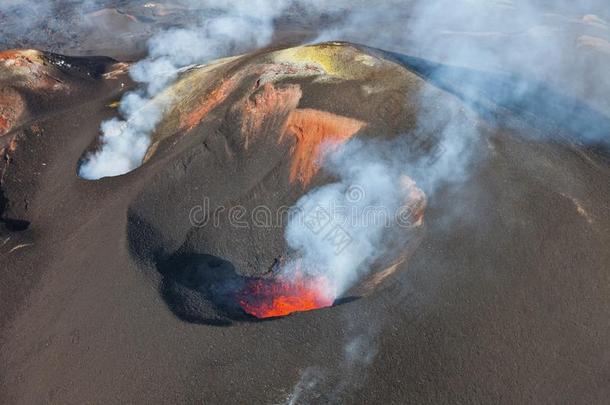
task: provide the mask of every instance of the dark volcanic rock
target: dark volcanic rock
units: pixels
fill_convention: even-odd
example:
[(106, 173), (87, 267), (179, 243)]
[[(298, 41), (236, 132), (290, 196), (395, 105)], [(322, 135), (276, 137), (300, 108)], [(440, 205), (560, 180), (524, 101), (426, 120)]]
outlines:
[[(451, 68), (347, 44), (332, 44), (250, 54), (186, 71), (168, 91), (175, 101), (156, 130), (145, 164), (127, 175), (95, 181), (81, 180), (75, 172), (80, 158), (98, 139), (100, 122), (117, 114), (109, 105), (125, 91), (119, 79), (57, 76), (64, 84), (83, 83), (79, 90), (58, 109), (50, 109), (11, 130), (23, 133), (3, 177), (3, 194), (15, 208), (9, 219), (31, 222), (24, 232), (0, 225), (1, 303), (1, 403), (179, 403), (279, 403), (304, 386), (301, 399), (310, 403), (525, 403), (603, 403), (609, 396), (607, 343), (610, 336), (609, 168), (599, 151), (591, 151), (575, 134), (551, 137), (559, 122), (555, 113), (571, 105), (566, 99), (536, 99), (552, 105), (506, 102), (492, 115), (497, 98), (486, 93), (483, 103), (474, 103), (466, 75), (451, 75)], [(306, 192), (334, 180), (309, 157), (330, 133), (340, 140), (359, 139), (416, 142), (418, 118), (436, 110), (443, 117), (436, 131), (448, 121), (472, 124), (480, 135), (470, 146), (473, 156), (466, 181), (429, 193), (420, 245), (409, 246), (378, 268), (373, 276), (390, 274), (380, 289), (375, 279), (360, 300), (344, 299), (342, 305), (265, 322), (251, 322), (228, 297), (248, 277), (266, 275), (285, 255), (283, 228), (235, 227), (222, 214), (217, 222), (203, 208), (243, 206), (248, 212), (263, 204), (275, 209), (291, 205)], [(11, 89), (0, 94), (17, 101), (23, 92)], [(600, 119), (582, 107), (573, 113)], [(505, 75), (498, 76), (503, 89), (511, 87)], [(426, 176), (412, 175), (421, 186)]]
[[(43, 156), (33, 153), (35, 138), (45, 137), (45, 127), (39, 123), (45, 118), (63, 110), (70, 110), (89, 100), (90, 94), (104, 94), (109, 88), (106, 75), (117, 74), (124, 66), (109, 58), (102, 57), (86, 58), (71, 57), (31, 50), (0, 51), (0, 157), (0, 187), (3, 202), (0, 206), (0, 220), (15, 228), (24, 228), (28, 217), (28, 205), (36, 186), (37, 171), (46, 164)], [(10, 171), (16, 175), (7, 175)]]

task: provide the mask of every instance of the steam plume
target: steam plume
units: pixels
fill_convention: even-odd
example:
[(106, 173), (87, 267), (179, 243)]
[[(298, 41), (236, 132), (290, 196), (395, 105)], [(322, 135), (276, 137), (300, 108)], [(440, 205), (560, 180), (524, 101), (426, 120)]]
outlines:
[(241, 0), (228, 3), (217, 0), (207, 0), (206, 6), (220, 11), (217, 16), (203, 21), (196, 29), (172, 29), (154, 36), (149, 42), (149, 56), (144, 60), (134, 65), (130, 71), (131, 77), (140, 85), (138, 89), (125, 95), (121, 102), (120, 111), (124, 119), (115, 118), (102, 124), (102, 149), (87, 158), (80, 168), (80, 176), (89, 179), (96, 179), (124, 174), (139, 166), (150, 144), (150, 135), (163, 116), (164, 110), (171, 101), (167, 98), (155, 97), (170, 83), (176, 78), (181, 68), (196, 63), (201, 63), (230, 54), (264, 46), (270, 42), (273, 34), (273, 19), (282, 13), (288, 3), (277, 4), (264, 0), (249, 1)]
[[(419, 69), (431, 82), (454, 86), (464, 83), (469, 84), (457, 90), (450, 87), (470, 105), (485, 104), (488, 111), (498, 112), (505, 108), (544, 114), (544, 123), (563, 122), (566, 114), (572, 114), (565, 126), (577, 132), (578, 139), (584, 142), (595, 142), (607, 137), (607, 118), (588, 107), (578, 107), (579, 103), (559, 92), (553, 93), (535, 80), (509, 80), (505, 74), (478, 73), (474, 70), (451, 68), (466, 65), (476, 69), (509, 68), (520, 75), (547, 79), (557, 72), (556, 67), (562, 59), (574, 56), (577, 50), (564, 42), (562, 36), (549, 26), (548, 15), (542, 7), (528, 3), (438, 0), (431, 2), (415, 2), (406, 13), (381, 7), (369, 13), (356, 8), (343, 23), (322, 34), (319, 39), (359, 40), (404, 51), (411, 49), (419, 55), (440, 62), (442, 67)], [(398, 182), (401, 174), (413, 176), (429, 196), (443, 185), (459, 184), (468, 178), (473, 146), (481, 136), (476, 126), (477, 118), (462, 102), (447, 102), (442, 117), (433, 106), (439, 95), (430, 89), (420, 94), (421, 113), (417, 130), (404, 136), (389, 148), (380, 144), (351, 142), (333, 156), (327, 170), (339, 178), (340, 182), (314, 190), (300, 200), (297, 206), (307, 213), (322, 207), (330, 212), (332, 203), (348, 208), (346, 212), (359, 216), (368, 205), (381, 206), (394, 213), (400, 201)], [(340, 222), (354, 242), (337, 255), (326, 239), (314, 234), (301, 223), (294, 221), (287, 225), (286, 235), (289, 246), (302, 253), (307, 269), (324, 269), (336, 283), (340, 295), (369, 271), (370, 264), (386, 253), (387, 243), (382, 237), (387, 231), (383, 225), (368, 223), (364, 226), (353, 226), (353, 222), (362, 223), (362, 218), (348, 218), (340, 213), (332, 219)], [(433, 137), (438, 146), (437, 155), (431, 161), (424, 150), (419, 160), (407, 161), (405, 148), (414, 138)], [(405, 20), (411, 21), (404, 33), (400, 29), (392, 30), (393, 37), (373, 35), (380, 26), (392, 27)], [(563, 78), (577, 79), (573, 89), (576, 95), (588, 75), (578, 71), (566, 71)], [(348, 199), (346, 191), (355, 185), (360, 187), (366, 197), (356, 204)], [(404, 59), (417, 70), (421, 67), (412, 59)], [(498, 37), (505, 46), (492, 46)], [(550, 100), (542, 100), (538, 94), (549, 95)], [(507, 37), (512, 41), (506, 46)]]
[[(430, 81), (455, 93), (470, 106), (483, 106), (492, 115), (506, 109), (544, 116), (534, 118), (574, 131), (577, 139), (584, 143), (608, 142), (608, 118), (595, 110), (610, 111), (605, 94), (590, 90), (595, 80), (605, 81), (607, 90), (608, 75), (590, 62), (604, 55), (585, 53), (578, 45), (580, 32), (595, 31), (597, 35), (607, 38), (607, 24), (594, 13), (604, 10), (602, 1), (587, 2), (589, 17), (578, 16), (577, 8), (565, 2), (555, 4), (555, 11), (568, 14), (565, 21), (550, 15), (547, 8), (528, 2), (501, 2), (436, 0), (414, 2), (404, 9), (378, 8), (371, 11), (355, 9), (344, 22), (322, 33), (317, 40), (348, 40), (410, 54), (437, 62), (449, 68), (429, 64), (423, 69), (421, 62), (413, 58), (400, 59)], [(365, 199), (366, 204), (374, 203), (393, 210), (398, 202), (396, 179), (402, 173), (413, 176), (431, 199), (442, 186), (459, 184), (468, 179), (475, 144), (483, 135), (474, 124), (477, 120), (462, 102), (449, 103), (447, 117), (442, 117), (431, 108), (436, 95), (429, 89), (420, 94), (423, 113), (419, 116), (418, 137), (435, 135), (439, 153), (430, 162), (423, 153), (420, 159), (406, 160), (405, 145), (410, 144), (413, 134), (405, 134), (390, 148), (377, 144), (360, 145), (356, 142), (349, 143), (338, 154), (327, 169), (339, 178), (339, 182), (314, 190), (300, 200), (298, 206), (306, 211), (329, 206), (332, 200), (346, 206), (346, 191), (356, 183), (375, 200)], [(337, 283), (339, 294), (347, 290), (368, 271), (379, 255), (387, 253), (388, 245), (382, 236), (388, 230), (372, 226), (347, 228), (355, 243), (338, 254), (300, 223), (292, 222), (287, 225), (286, 235), (289, 245), (304, 255), (311, 269), (325, 269)], [(320, 383), (307, 374), (305, 384), (298, 385), (291, 402), (296, 403), (306, 390), (318, 390)], [(562, 89), (554, 93), (540, 82), (546, 82)], [(487, 73), (494, 70), (505, 72), (497, 75)], [(453, 69), (452, 66), (464, 66), (471, 69)], [(344, 221), (345, 217), (338, 215), (333, 220)], [(596, 21), (592, 28), (587, 21)], [(343, 153), (351, 159), (341, 159)]]
[[(153, 37), (149, 43), (150, 57), (132, 67), (131, 75), (140, 85), (140, 89), (125, 96), (121, 104), (122, 120), (114, 119), (102, 124), (103, 148), (91, 156), (80, 169), (80, 176), (93, 179), (126, 173), (139, 165), (150, 143), (150, 136), (169, 101), (155, 98), (178, 74), (182, 67), (268, 44), (273, 36), (273, 22), (295, 5), (301, 5), (315, 13), (345, 11), (342, 21), (320, 34), (317, 40), (349, 40), (437, 62), (441, 67), (412, 58), (399, 59), (438, 86), (450, 90), (473, 106), (484, 106), (492, 115), (507, 110), (529, 115), (537, 122), (551, 123), (551, 137), (561, 128), (577, 133), (579, 140), (586, 143), (607, 142), (610, 80), (607, 71), (610, 52), (610, 30), (607, 0), (567, 1), (536, 1), (436, 0), (333, 3), (332, 9), (326, 1), (233, 1), (228, 5), (217, 0), (194, 3), (219, 11), (215, 18), (203, 20), (195, 29), (173, 29)], [(350, 289), (389, 248), (386, 239), (388, 232), (385, 221), (371, 222), (364, 211), (368, 206), (383, 207), (390, 220), (406, 198), (399, 185), (404, 174), (414, 178), (430, 199), (444, 185), (459, 184), (468, 179), (473, 145), (482, 135), (472, 123), (476, 121), (460, 102), (449, 103), (443, 117), (436, 114), (433, 105), (436, 94), (425, 90), (420, 96), (422, 109), (417, 130), (388, 143), (353, 141), (331, 155), (324, 169), (338, 178), (337, 182), (312, 191), (296, 204), (305, 213), (321, 208), (331, 214), (329, 227), (340, 226), (352, 241), (342, 251), (302, 222), (290, 222), (286, 229), (287, 244), (300, 256), (299, 269), (329, 277), (338, 295)], [(51, 3), (30, 1), (25, 3), (10, 0), (0, 4), (0, 12), (9, 13), (24, 5), (36, 16), (49, 15)], [(427, 152), (419, 155), (408, 149), (413, 137), (432, 135), (439, 152), (430, 160)], [(295, 271), (298, 263), (292, 262), (283, 270), (288, 273)], [(354, 199), (349, 192), (360, 189), (360, 197)], [(550, 91), (540, 83), (550, 84), (555, 90)], [(341, 206), (345, 211), (337, 212), (333, 207)], [(23, 27), (32, 27), (31, 19)]]

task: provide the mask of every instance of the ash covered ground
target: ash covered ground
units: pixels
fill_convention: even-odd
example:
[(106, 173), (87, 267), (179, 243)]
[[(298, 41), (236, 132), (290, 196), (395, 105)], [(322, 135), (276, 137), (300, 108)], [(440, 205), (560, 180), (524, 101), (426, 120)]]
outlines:
[(605, 403), (610, 395), (610, 275), (610, 73), (610, 16), (603, 2), (433, 1), (326, 2), (314, 0), (274, 1), (0, 1), (0, 305), (0, 403), (257, 403), (266, 404), (387, 403)]

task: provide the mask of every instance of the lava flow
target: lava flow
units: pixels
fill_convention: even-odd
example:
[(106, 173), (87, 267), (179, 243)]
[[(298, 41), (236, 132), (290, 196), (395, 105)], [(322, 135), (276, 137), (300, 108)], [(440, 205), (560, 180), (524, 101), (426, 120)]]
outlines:
[(327, 279), (323, 277), (313, 278), (306, 278), (300, 275), (289, 278), (282, 276), (275, 278), (254, 278), (249, 280), (244, 287), (237, 295), (238, 302), (245, 312), (258, 318), (268, 318), (285, 316), (295, 312), (302, 312), (333, 306), (335, 295)]

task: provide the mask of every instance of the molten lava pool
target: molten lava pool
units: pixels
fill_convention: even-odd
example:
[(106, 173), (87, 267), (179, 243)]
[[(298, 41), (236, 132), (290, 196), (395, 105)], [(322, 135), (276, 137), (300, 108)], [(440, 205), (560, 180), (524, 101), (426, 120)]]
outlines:
[(271, 279), (259, 278), (250, 279), (242, 290), (237, 295), (238, 302), (245, 312), (258, 318), (268, 318), (285, 316), (295, 312), (301, 312), (324, 308), (332, 306), (336, 297), (327, 279), (322, 277), (314, 278), (308, 278), (298, 275), (290, 278), (283, 276)]

